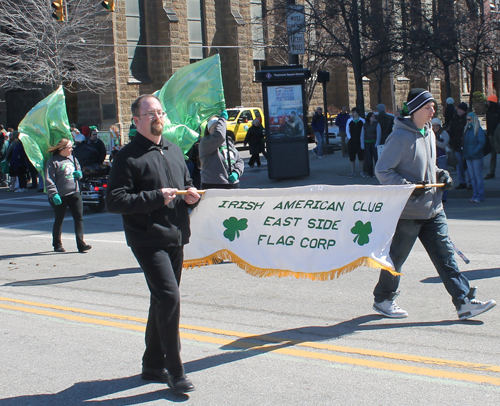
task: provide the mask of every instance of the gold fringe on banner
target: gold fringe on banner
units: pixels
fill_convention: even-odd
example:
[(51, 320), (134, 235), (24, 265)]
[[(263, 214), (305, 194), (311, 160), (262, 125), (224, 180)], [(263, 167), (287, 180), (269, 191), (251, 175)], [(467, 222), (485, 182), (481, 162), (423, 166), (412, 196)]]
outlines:
[(188, 268), (199, 267), (209, 265), (218, 264), (225, 260), (232, 262), (249, 274), (258, 277), (271, 277), (269, 276), (282, 277), (293, 276), (299, 279), (302, 278), (322, 281), (335, 279), (342, 275), (352, 271), (358, 267), (364, 266), (381, 269), (385, 269), (395, 276), (402, 275), (394, 271), (383, 266), (371, 258), (367, 257), (360, 258), (340, 268), (328, 271), (312, 273), (302, 272), (296, 272), (288, 270), (284, 270), (264, 268), (259, 268), (252, 265), (243, 260), (236, 255), (229, 251), (224, 249), (216, 252), (204, 258), (183, 261), (183, 268)]

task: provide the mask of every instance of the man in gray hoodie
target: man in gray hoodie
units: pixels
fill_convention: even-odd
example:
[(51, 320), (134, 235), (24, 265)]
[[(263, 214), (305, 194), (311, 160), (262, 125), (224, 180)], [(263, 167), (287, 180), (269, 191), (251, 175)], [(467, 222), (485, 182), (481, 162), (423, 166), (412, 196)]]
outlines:
[[(448, 226), (442, 203), (442, 191), (453, 187), (452, 179), (447, 171), (436, 167), (436, 141), (430, 122), (435, 112), (435, 102), (431, 94), (424, 89), (411, 89), (407, 102), (410, 118), (396, 117), (393, 131), (389, 136), (375, 168), (376, 176), (382, 184), (388, 185), (421, 184), (410, 197), (399, 219), (390, 249), (390, 257), (397, 272), (401, 273), (401, 268), (418, 237), (421, 241), (451, 297), (461, 320), (471, 318), (488, 310), (496, 305), (496, 301), (481, 302), (475, 299), (476, 288), (471, 288), (467, 279), (459, 270), (454, 257), (453, 247), (448, 235)], [(409, 314), (395, 303), (400, 276), (394, 276), (386, 270), (381, 270), (379, 281), (374, 290), (375, 299), (373, 309), (384, 316), (392, 318), (405, 318)], [(425, 184), (445, 183), (444, 188), (426, 187)]]

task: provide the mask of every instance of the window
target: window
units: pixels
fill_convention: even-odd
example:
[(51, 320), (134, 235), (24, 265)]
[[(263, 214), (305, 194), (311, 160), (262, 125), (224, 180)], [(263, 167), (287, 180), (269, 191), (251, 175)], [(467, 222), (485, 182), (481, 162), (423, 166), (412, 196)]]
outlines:
[(204, 58), (204, 51), (202, 47), (204, 44), (203, 21), (204, 20), (202, 10), (203, 0), (187, 0), (187, 9), (188, 31), (189, 50), (190, 60), (193, 62)]
[(125, 3), (126, 21), (127, 43), (129, 70), (129, 76), (139, 81), (148, 80), (147, 48), (139, 45), (147, 45), (147, 41), (145, 28), (144, 7), (144, 0), (126, 0)]
[(250, 0), (251, 27), (252, 37), (253, 47), (254, 45), (253, 54), (253, 60), (265, 60), (265, 51), (264, 47), (265, 42), (264, 33), (264, 28), (262, 19), (263, 15), (263, 9), (262, 0)]

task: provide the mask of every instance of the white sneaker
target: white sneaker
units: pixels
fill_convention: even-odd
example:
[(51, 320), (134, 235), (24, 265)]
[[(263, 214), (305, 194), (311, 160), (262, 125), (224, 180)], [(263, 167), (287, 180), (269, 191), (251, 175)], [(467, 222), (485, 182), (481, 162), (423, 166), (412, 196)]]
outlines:
[(351, 172), (350, 177), (350, 178), (354, 178), (355, 177), (355, 173), (353, 172)]
[(367, 177), (368, 175), (364, 172), (363, 171), (359, 174), (363, 177)]
[(22, 193), (27, 191), (27, 189), (23, 189), (21, 188), (16, 190), (15, 191), (15, 192)]
[(379, 313), (386, 317), (393, 318), (406, 318), (408, 315), (407, 311), (403, 310), (396, 304), (394, 300), (388, 299), (380, 303), (374, 302), (373, 307), (374, 310)]
[(460, 320), (466, 320), (472, 317), (476, 316), (489, 310), (496, 305), (496, 301), (490, 300), (486, 302), (482, 302), (475, 299), (471, 299), (465, 298), (464, 301), (465, 303), (460, 306), (460, 309), (457, 310), (458, 316)]

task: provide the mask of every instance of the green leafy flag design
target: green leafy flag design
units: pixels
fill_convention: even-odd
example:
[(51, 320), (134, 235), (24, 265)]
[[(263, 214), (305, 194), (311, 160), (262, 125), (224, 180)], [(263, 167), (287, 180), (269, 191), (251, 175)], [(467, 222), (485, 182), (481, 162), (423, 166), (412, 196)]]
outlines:
[(351, 230), (352, 233), (356, 235), (356, 236), (353, 241), (359, 243), (357, 244), (361, 246), (366, 244), (369, 243), (369, 235), (372, 231), (371, 221), (366, 223), (364, 225), (362, 221), (357, 221), (354, 226)]
[(239, 220), (235, 217), (231, 217), (225, 220), (223, 224), (226, 229), (223, 234), (226, 238), (232, 241), (240, 236), (240, 231), (247, 229), (248, 225), (248, 220), (245, 218)]
[(154, 93), (159, 99), (164, 110), (167, 114), (163, 136), (180, 147), (185, 155), (199, 137), (199, 128), (201, 124), (206, 122), (212, 115), (218, 115), (226, 108), (221, 69), (221, 60), (219, 54), (212, 56), (178, 69), (164, 85), (161, 89)]

